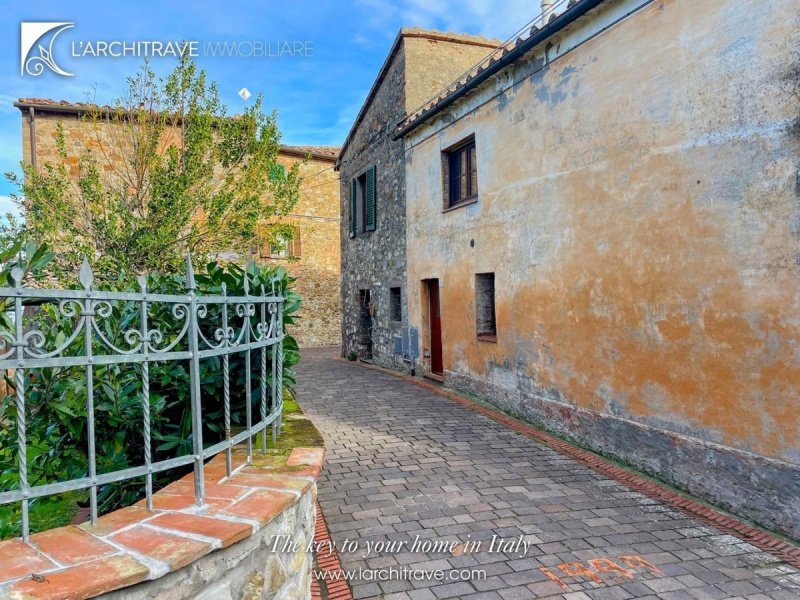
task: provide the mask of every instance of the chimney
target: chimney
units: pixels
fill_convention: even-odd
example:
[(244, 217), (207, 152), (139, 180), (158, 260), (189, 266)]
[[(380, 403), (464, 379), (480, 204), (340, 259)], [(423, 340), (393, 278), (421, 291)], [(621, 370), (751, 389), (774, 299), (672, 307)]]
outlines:
[(554, 0), (541, 0), (541, 5), (542, 17), (541, 21), (544, 26), (549, 22), (550, 18), (553, 13)]

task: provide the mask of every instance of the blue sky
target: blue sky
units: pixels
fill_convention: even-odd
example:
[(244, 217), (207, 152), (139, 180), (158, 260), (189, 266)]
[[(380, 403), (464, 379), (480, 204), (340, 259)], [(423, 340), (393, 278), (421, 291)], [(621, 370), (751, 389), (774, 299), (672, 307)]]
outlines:
[[(0, 155), (0, 172), (18, 171), (21, 158), (21, 114), (11, 103), (20, 96), (110, 103), (124, 91), (125, 78), (135, 72), (141, 61), (135, 58), (71, 58), (72, 41), (93, 40), (197, 40), (201, 43), (220, 41), (262, 41), (274, 48), (284, 42), (311, 42), (311, 56), (198, 58), (198, 62), (219, 85), (221, 96), (233, 113), (243, 104), (236, 92), (243, 87), (264, 95), (266, 109), (277, 109), (284, 143), (338, 145), (343, 141), (400, 26), (414, 26), (479, 34), (506, 39), (538, 13), (538, 0), (507, 0), (501, 3), (490, 0), (324, 0), (199, 2), (138, 0), (125, 2), (82, 1), (54, 3), (41, 0), (1, 1), (3, 17), (0, 34)], [(38, 77), (20, 76), (20, 25), (22, 21), (75, 22), (75, 28), (62, 33), (53, 47), (57, 64), (75, 76), (64, 77), (48, 72)], [(0, 213), (6, 212), (13, 187), (3, 177), (0, 183)], [(157, 73), (167, 73), (175, 62), (161, 57), (152, 63)]]

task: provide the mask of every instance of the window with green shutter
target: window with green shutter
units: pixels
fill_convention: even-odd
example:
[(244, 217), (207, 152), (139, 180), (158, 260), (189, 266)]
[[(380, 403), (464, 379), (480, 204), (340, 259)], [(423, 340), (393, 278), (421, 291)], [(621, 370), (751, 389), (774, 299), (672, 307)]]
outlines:
[(357, 218), (358, 213), (357, 208), (358, 201), (357, 197), (358, 189), (357, 180), (353, 179), (351, 182), (350, 216), (350, 237), (352, 238), (356, 236), (358, 227)]
[(350, 238), (356, 237), (360, 233), (376, 231), (376, 167), (371, 166), (359, 176), (351, 181), (350, 202)]
[(376, 197), (375, 166), (371, 166), (366, 173), (365, 196), (364, 225), (365, 231), (374, 231), (376, 228)]

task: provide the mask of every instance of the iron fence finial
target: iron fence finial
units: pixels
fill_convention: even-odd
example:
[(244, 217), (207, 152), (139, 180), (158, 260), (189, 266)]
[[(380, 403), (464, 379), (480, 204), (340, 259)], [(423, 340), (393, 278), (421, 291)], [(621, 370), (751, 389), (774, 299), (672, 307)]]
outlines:
[(24, 271), (20, 267), (16, 266), (12, 268), (10, 275), (13, 281), (14, 281), (15, 287), (20, 287), (24, 275)]
[(187, 253), (187, 263), (186, 286), (187, 290), (194, 291), (196, 288), (195, 278), (192, 263), (191, 257), (191, 253)]
[(79, 272), (79, 279), (81, 284), (83, 285), (84, 289), (89, 290), (94, 280), (93, 272), (89, 263), (88, 259), (84, 254), (82, 265)]

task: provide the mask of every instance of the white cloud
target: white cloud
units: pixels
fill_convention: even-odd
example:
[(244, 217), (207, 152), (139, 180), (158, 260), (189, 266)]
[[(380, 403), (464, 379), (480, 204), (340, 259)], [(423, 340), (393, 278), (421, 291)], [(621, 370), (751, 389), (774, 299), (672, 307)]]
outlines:
[(4, 219), (7, 213), (11, 213), (14, 216), (19, 218), (21, 215), (19, 208), (10, 196), (4, 195), (0, 195), (0, 218)]
[(455, 32), (462, 32), (482, 35), (503, 40), (508, 39), (540, 14), (540, 4), (538, 0), (506, 0), (500, 5), (494, 0), (462, 0), (454, 11), (452, 0), (401, 0), (397, 2), (387, 2), (383, 0), (356, 0), (356, 5), (360, 8), (359, 17), (365, 28), (357, 31), (355, 38), (362, 40), (374, 38), (376, 34), (386, 39), (392, 39), (400, 27), (418, 27)]
[(398, 26), (417, 26), (425, 28), (441, 29), (454, 32), (465, 32), (503, 39), (507, 39), (532, 20), (540, 13), (540, 3), (536, 0), (506, 0), (500, 9), (496, 0), (462, 0), (455, 11), (451, 0), (403, 0), (399, 2), (391, 3), (375, 0), (357, 0), (369, 16), (369, 25), (377, 29), (392, 28), (391, 34), (395, 34)]

